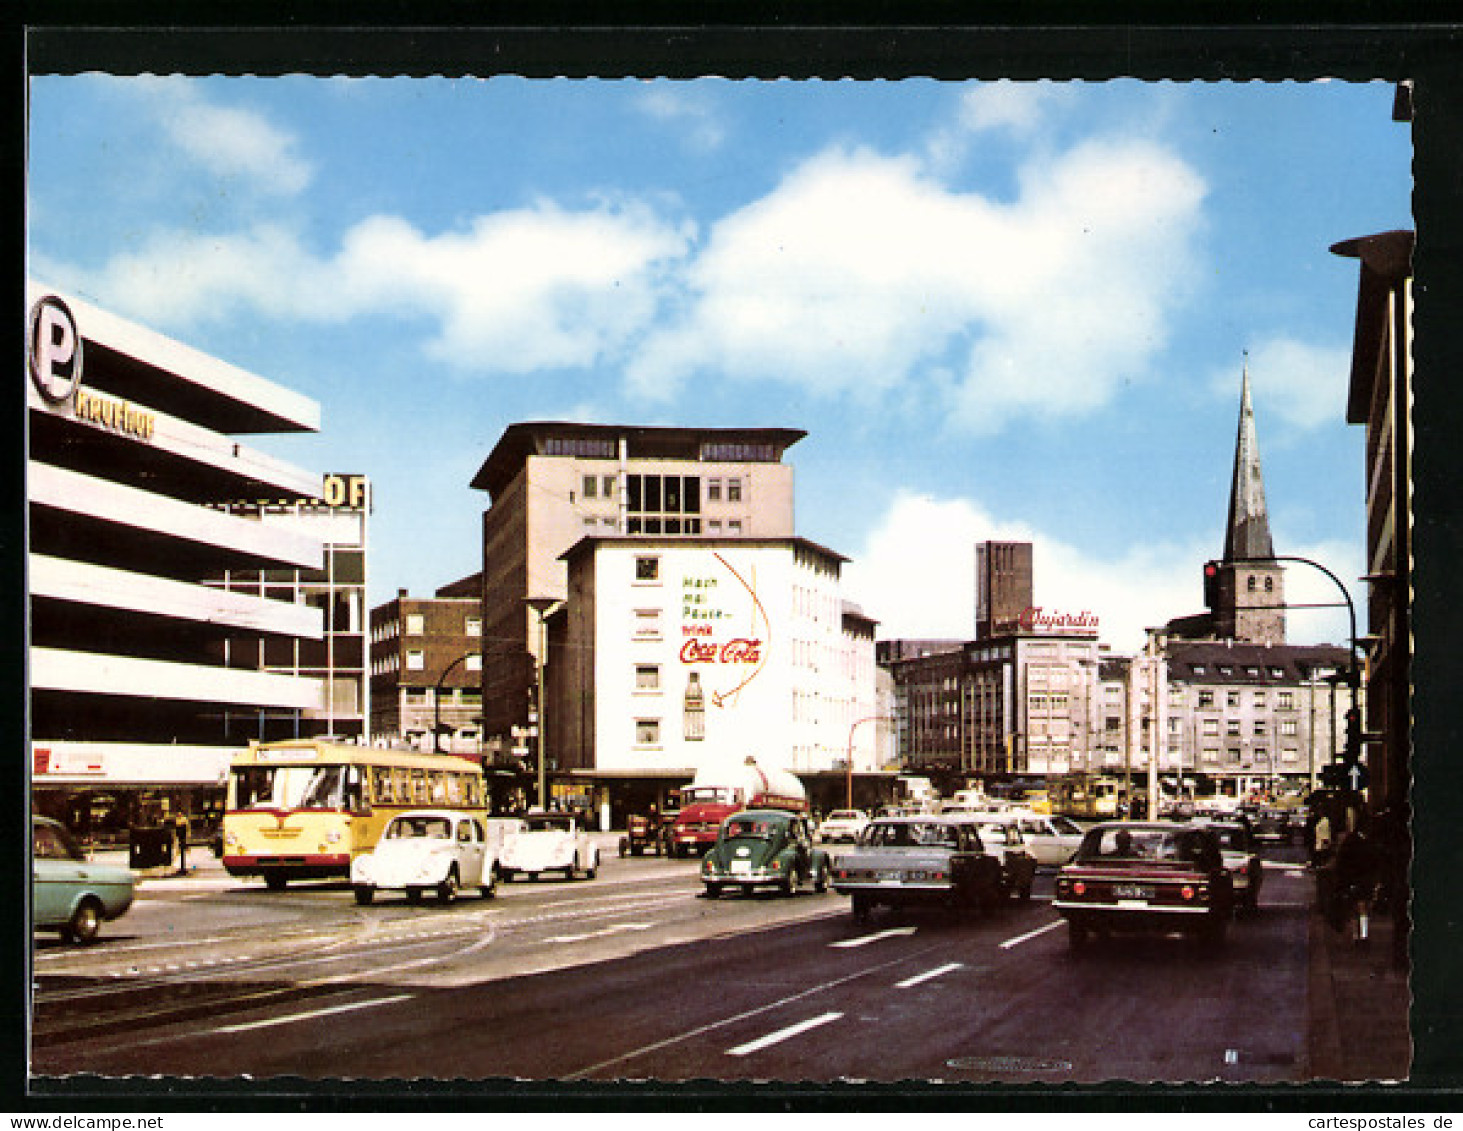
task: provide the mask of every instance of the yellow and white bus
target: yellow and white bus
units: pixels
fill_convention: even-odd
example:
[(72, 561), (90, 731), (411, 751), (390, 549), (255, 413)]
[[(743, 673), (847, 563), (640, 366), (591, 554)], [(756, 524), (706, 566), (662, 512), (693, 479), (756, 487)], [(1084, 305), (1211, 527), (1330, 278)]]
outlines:
[(487, 799), (481, 765), (458, 756), (358, 746), (316, 738), (251, 744), (232, 759), (223, 824), (222, 863), (231, 876), (261, 876), (272, 890), (282, 889), (291, 879), (349, 878), (353, 858), (374, 848), (389, 818), (406, 810), (426, 807), (465, 810), (486, 817)]
[(1049, 811), (1080, 819), (1109, 819), (1117, 816), (1123, 795), (1123, 779), (1115, 776), (1079, 772), (1048, 780)]

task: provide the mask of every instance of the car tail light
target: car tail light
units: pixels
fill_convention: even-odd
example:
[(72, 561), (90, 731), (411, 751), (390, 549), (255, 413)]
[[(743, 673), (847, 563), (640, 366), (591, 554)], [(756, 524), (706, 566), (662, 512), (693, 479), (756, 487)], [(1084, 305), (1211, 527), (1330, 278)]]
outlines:
[(1195, 898), (1196, 890), (1192, 885), (1184, 885), (1181, 889), (1181, 896), (1186, 901), (1191, 901)]
[(1073, 894), (1080, 896), (1086, 893), (1087, 888), (1084, 882), (1079, 880), (1072, 883), (1071, 888)]
[(780, 871), (780, 861), (776, 860), (773, 860), (770, 866), (772, 871)]

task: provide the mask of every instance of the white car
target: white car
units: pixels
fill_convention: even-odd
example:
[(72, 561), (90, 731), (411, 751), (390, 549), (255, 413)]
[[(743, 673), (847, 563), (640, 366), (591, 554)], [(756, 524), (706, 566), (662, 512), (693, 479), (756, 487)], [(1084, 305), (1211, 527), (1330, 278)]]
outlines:
[(524, 818), (525, 828), (505, 842), (499, 862), (499, 872), (504, 880), (510, 880), (521, 874), (532, 880), (547, 872), (560, 872), (568, 879), (574, 879), (577, 872), (583, 872), (586, 878), (593, 879), (597, 873), (600, 855), (587, 832), (571, 812), (531, 812)]
[(832, 811), (819, 826), (818, 837), (824, 843), (840, 842), (855, 842), (869, 823), (869, 816), (862, 810), (847, 809)]
[(1022, 811), (1010, 814), (1020, 828), (1027, 846), (1042, 867), (1059, 868), (1071, 861), (1083, 839), (1084, 830), (1070, 818), (1060, 815)]
[(427, 890), (434, 891), (439, 902), (451, 903), (462, 888), (477, 887), (484, 898), (494, 895), (498, 873), (496, 853), (488, 843), (483, 821), (475, 815), (449, 810), (422, 809), (399, 814), (388, 823), (375, 849), (354, 859), (350, 876), (357, 904), (370, 904), (379, 890), (403, 890), (409, 900), (416, 903)]

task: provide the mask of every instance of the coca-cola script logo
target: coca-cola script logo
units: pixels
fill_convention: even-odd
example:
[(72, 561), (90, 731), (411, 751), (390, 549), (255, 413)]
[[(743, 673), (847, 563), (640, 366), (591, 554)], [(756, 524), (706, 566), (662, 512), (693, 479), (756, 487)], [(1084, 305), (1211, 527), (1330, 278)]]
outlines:
[(680, 660), (686, 664), (709, 663), (734, 664), (756, 664), (760, 662), (762, 641), (758, 639), (738, 638), (722, 643), (704, 639), (692, 638), (685, 641), (680, 652)]

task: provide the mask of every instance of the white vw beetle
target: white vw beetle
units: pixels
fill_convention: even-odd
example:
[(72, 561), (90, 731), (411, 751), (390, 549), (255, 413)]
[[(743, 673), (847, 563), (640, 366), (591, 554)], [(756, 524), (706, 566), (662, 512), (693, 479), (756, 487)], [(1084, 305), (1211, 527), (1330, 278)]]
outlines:
[(368, 905), (379, 889), (403, 890), (410, 901), (417, 902), (426, 890), (434, 891), (440, 903), (451, 903), (463, 887), (477, 887), (485, 898), (494, 895), (498, 872), (496, 855), (486, 840), (482, 819), (470, 814), (449, 810), (421, 809), (399, 814), (388, 823), (375, 849), (354, 859), (350, 875), (357, 904)]
[(524, 873), (531, 880), (546, 872), (560, 871), (568, 879), (574, 879), (577, 871), (582, 871), (590, 880), (596, 876), (599, 863), (599, 851), (574, 814), (566, 812), (537, 812), (526, 814), (524, 829), (505, 843), (499, 863), (499, 873), (505, 881)]

